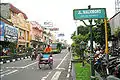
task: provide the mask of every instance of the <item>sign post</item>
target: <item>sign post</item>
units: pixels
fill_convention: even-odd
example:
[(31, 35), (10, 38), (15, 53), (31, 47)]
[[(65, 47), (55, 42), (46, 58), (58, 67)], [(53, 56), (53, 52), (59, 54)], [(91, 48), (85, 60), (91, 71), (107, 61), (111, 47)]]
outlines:
[[(73, 10), (73, 14), (74, 20), (82, 20), (88, 19), (90, 23), (90, 25), (86, 25), (90, 27), (90, 40), (91, 46), (90, 44), (91, 52), (91, 80), (95, 80), (95, 75), (94, 64), (94, 60), (93, 45), (93, 37), (92, 32), (93, 34), (92, 27), (93, 27), (92, 23), (92, 19), (103, 19), (106, 18), (106, 10), (105, 8), (91, 8), (91, 4), (90, 6), (89, 4), (88, 9), (75, 9)], [(107, 49), (108, 45), (107, 47), (108, 43), (107, 38), (106, 36), (106, 53), (108, 53), (108, 47)], [(106, 23), (107, 25), (106, 20), (106, 19), (105, 20), (105, 24), (106, 30), (105, 28), (106, 34), (107, 37), (107, 30)], [(85, 25), (85, 23), (83, 20), (84, 23)]]

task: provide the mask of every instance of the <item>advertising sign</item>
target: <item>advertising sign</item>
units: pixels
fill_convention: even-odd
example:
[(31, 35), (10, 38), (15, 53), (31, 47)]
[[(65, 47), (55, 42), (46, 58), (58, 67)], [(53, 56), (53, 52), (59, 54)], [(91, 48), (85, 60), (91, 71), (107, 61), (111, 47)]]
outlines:
[(102, 19), (106, 17), (106, 9), (104, 8), (92, 8), (90, 9), (74, 9), (73, 12), (73, 16), (75, 20), (79, 20), (88, 19)]
[(58, 37), (61, 37), (66, 36), (62, 33), (58, 34)]
[(53, 22), (44, 22), (44, 27), (49, 27), (47, 28), (52, 27), (53, 27)]
[(18, 39), (18, 29), (15, 27), (11, 26), (7, 24), (5, 24), (5, 41), (14, 42), (16, 42)]
[(48, 30), (53, 31), (59, 31), (59, 28), (51, 28)]
[(5, 26), (4, 22), (0, 21), (0, 41), (4, 41), (4, 26)]

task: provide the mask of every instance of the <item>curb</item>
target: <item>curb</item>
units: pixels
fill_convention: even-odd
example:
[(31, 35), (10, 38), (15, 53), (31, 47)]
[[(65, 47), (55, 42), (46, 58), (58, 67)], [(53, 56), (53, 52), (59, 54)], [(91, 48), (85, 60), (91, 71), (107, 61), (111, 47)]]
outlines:
[(27, 57), (23, 57), (14, 59), (8, 60), (3, 60), (3, 58), (1, 62), (0, 60), (0, 64), (3, 64), (13, 62), (25, 59), (30, 58), (30, 56), (25, 56)]
[(72, 72), (71, 70), (72, 80), (76, 80), (76, 76), (74, 64), (72, 52), (71, 55), (71, 64)]

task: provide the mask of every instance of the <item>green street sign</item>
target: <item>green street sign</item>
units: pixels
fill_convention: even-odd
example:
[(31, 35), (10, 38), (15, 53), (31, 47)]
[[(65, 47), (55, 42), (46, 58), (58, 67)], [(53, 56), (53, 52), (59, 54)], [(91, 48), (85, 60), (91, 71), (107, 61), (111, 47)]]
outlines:
[(75, 20), (79, 20), (90, 19), (102, 19), (106, 17), (106, 9), (104, 8), (92, 8), (90, 9), (74, 9), (73, 12), (73, 16)]

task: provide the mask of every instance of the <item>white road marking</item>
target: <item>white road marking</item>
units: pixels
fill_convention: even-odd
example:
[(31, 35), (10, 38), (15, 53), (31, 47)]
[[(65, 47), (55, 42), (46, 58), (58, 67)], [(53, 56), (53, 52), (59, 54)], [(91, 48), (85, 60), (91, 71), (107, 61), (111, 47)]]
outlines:
[(67, 77), (68, 79), (70, 75), (70, 74), (68, 72)]
[(10, 71), (11, 70), (7, 70), (0, 73), (1, 74), (2, 74)]
[(45, 78), (40, 79), (43, 80), (45, 80)]
[(5, 67), (8, 68), (22, 68), (23, 69), (28, 67), (37, 63), (38, 61), (35, 62), (22, 67)]
[(65, 70), (65, 68), (56, 68), (59, 70)]
[(53, 76), (51, 80), (58, 80), (59, 77), (61, 73), (61, 71), (57, 71)]
[(20, 69), (24, 67), (5, 67), (8, 68), (13, 68), (11, 69), (16, 68)]
[(57, 70), (63, 62), (65, 60), (69, 53), (67, 53), (65, 57), (64, 57), (60, 63), (56, 68)]
[(70, 69), (68, 69), (68, 72), (70, 72)]
[(52, 71), (51, 71), (47, 74), (48, 75), (44, 77), (40, 80), (44, 80), (50, 75)]
[(26, 68), (39, 62), (37, 60), (36, 62), (29, 64), (23, 67), (24, 68)]
[(10, 74), (17, 72), (19, 70), (14, 70), (8, 73), (3, 74), (2, 73), (1, 78)]

